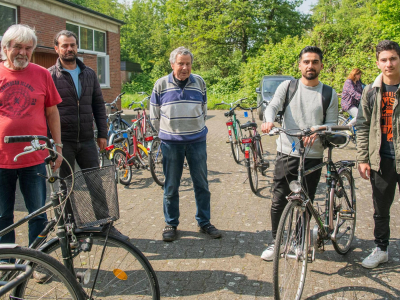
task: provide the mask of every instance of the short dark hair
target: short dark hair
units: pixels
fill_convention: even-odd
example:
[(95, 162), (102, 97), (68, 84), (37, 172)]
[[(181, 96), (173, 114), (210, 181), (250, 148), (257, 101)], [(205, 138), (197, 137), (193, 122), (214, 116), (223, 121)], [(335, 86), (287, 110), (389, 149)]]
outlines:
[(315, 46), (306, 46), (306, 47), (302, 49), (299, 55), (299, 61), (300, 63), (303, 54), (308, 53), (315, 53), (319, 55), (321, 63), (322, 63), (323, 58), (323, 54), (321, 49)]
[(384, 40), (380, 42), (379, 42), (377, 46), (376, 47), (376, 59), (379, 60), (379, 54), (384, 51), (395, 50), (399, 57), (400, 57), (400, 48), (399, 44), (393, 41), (388, 40)]
[(55, 37), (54, 40), (54, 45), (57, 46), (59, 45), (58, 40), (61, 35), (65, 35), (67, 37), (71, 37), (71, 36), (75, 38), (77, 44), (79, 44), (78, 41), (78, 39), (75, 33), (71, 31), (65, 30), (61, 30), (63, 31), (58, 32)]

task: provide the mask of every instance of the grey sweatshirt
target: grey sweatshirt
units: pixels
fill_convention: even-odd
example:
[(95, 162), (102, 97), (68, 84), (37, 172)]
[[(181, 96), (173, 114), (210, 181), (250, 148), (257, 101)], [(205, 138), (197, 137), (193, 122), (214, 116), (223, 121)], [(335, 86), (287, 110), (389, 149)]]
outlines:
[[(286, 108), (283, 118), (283, 128), (290, 129), (305, 129), (313, 127), (315, 129), (322, 125), (332, 126), (337, 125), (338, 115), (338, 99), (336, 91), (333, 90), (331, 101), (326, 113), (326, 119), (324, 124), (323, 123), (322, 90), (323, 85), (320, 81), (317, 86), (313, 87), (306, 86), (299, 80), (298, 88), (291, 101)], [(273, 98), (265, 110), (265, 118), (266, 122), (274, 122), (277, 113), (282, 110), (285, 100), (287, 91), (290, 81), (288, 80), (281, 83), (275, 93)], [(282, 133), (277, 140), (277, 151), (288, 155), (299, 156), (298, 150), (299, 146), (297, 138), (290, 137)], [(311, 148), (306, 151), (306, 158), (322, 158), (324, 149), (320, 140), (318, 138)], [(292, 153), (292, 143), (295, 142), (296, 149)]]

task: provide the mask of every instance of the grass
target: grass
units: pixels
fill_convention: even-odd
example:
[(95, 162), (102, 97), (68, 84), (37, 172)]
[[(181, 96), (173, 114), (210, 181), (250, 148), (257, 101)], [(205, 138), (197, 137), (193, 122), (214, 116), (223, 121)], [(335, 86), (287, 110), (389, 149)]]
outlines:
[[(122, 109), (127, 109), (130, 103), (134, 102), (138, 102), (142, 101), (145, 97), (144, 95), (135, 94), (131, 93), (125, 93), (122, 97), (122, 104), (121, 102)], [(132, 106), (132, 108), (139, 107), (140, 104), (136, 104)], [(146, 102), (145, 105), (146, 106), (147, 106)]]

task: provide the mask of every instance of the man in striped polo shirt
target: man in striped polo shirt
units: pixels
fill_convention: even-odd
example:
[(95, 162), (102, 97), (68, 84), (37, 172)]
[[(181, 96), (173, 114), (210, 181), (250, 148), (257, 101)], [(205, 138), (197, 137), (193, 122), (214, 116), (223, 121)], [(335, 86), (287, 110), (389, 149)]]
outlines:
[(177, 227), (179, 223), (179, 189), (185, 156), (188, 163), (193, 184), (197, 209), (196, 218), (200, 231), (207, 234), (213, 238), (221, 238), (221, 233), (210, 222), (210, 195), (207, 177), (207, 164), (206, 137), (208, 130), (205, 124), (207, 109), (206, 85), (204, 81), (199, 75), (191, 74), (191, 69), (193, 61), (193, 55), (187, 48), (179, 47), (170, 53), (170, 63), (173, 71), (168, 75), (161, 78), (155, 83), (150, 102), (150, 117), (162, 142), (161, 147), (163, 155), (163, 170), (165, 177), (164, 194), (163, 199), (164, 213), (166, 225), (162, 233), (163, 241), (170, 242), (177, 238)]

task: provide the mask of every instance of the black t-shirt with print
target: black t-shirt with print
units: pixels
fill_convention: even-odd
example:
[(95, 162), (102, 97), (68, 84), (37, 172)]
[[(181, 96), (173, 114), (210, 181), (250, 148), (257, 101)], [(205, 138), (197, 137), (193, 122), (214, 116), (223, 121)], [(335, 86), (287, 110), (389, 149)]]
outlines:
[(381, 116), (381, 125), (382, 139), (380, 152), (380, 156), (395, 159), (395, 152), (393, 144), (393, 136), (392, 123), (393, 107), (395, 102), (396, 96), (396, 92), (399, 88), (399, 84), (395, 85), (387, 85), (383, 82), (382, 89)]

